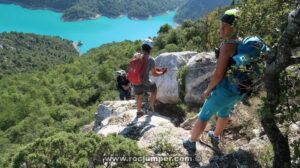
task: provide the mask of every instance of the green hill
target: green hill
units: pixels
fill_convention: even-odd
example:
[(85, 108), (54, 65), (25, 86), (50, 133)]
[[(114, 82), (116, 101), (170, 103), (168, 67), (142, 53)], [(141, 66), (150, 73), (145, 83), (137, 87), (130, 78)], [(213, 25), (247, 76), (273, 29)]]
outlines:
[(63, 11), (68, 8), (69, 8), (77, 2), (79, 1), (77, 0), (57, 0), (53, 1), (49, 0), (0, 0), (0, 3), (7, 3), (14, 4), (18, 4), (22, 6), (27, 8), (40, 9), (49, 9), (62, 12)]
[(135, 19), (146, 19), (152, 16), (161, 14), (166, 12), (170, 10), (174, 10), (181, 6), (187, 0), (65, 0), (48, 1), (30, 0), (10, 0), (12, 1), (4, 0), (0, 0), (0, 3), (8, 3), (19, 4), (27, 8), (48, 9), (63, 12), (62, 19), (66, 21), (73, 21), (89, 19), (94, 18), (97, 14), (109, 17), (117, 17), (122, 15), (126, 15), (130, 18)]
[(51, 67), (55, 65), (69, 63), (74, 57), (78, 57), (79, 53), (77, 51), (73, 46), (72, 41), (62, 39), (58, 37), (43, 36), (39, 35), (12, 32), (10, 33), (0, 33), (0, 77), (1, 77), (13, 74), (31, 72), (35, 70), (46, 70)]
[(81, 59), (77, 59), (71, 64), (57, 66), (53, 69), (27, 74), (12, 75), (0, 80), (0, 148), (1, 150), (0, 167), (8, 167), (8, 158), (12, 158), (13, 154), (20, 149), (20, 146), (31, 142), (39, 138), (45, 138), (60, 132), (78, 133), (80, 127), (90, 122), (97, 106), (100, 101), (117, 99), (118, 95), (115, 90), (114, 75), (114, 71), (120, 68), (126, 68), (133, 53), (137, 51), (142, 42), (132, 42), (126, 41), (121, 43), (111, 43), (92, 50), (82, 56)]
[(204, 0), (190, 0), (187, 2), (177, 10), (177, 12), (175, 16), (175, 20), (177, 23), (181, 23), (185, 20), (189, 19), (194, 21), (202, 17), (206, 14), (210, 13), (213, 10), (218, 7), (228, 6), (232, 1), (233, 0), (208, 0), (210, 1)]

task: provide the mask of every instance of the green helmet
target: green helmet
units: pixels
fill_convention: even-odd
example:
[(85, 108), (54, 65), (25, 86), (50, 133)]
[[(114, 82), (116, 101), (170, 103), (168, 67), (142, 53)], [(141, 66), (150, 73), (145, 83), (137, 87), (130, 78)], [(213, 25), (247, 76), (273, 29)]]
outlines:
[(221, 19), (222, 21), (231, 25), (233, 25), (234, 22), (237, 17), (238, 19), (239, 10), (237, 9), (229, 9), (231, 10), (227, 10), (224, 14)]

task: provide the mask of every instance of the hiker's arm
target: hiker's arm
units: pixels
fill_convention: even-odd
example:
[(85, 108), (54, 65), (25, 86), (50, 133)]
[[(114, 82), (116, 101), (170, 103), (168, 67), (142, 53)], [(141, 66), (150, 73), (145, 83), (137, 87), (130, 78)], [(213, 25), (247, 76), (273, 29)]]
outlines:
[(165, 73), (157, 70), (156, 69), (155, 67), (156, 63), (154, 60), (155, 59), (151, 59), (150, 61), (149, 59), (149, 63), (150, 65), (149, 66), (153, 69), (150, 70), (153, 77), (154, 76), (155, 77), (160, 76), (164, 74)]
[(226, 72), (227, 67), (230, 57), (235, 53), (236, 49), (236, 44), (225, 44), (221, 47), (220, 54), (220, 55), (218, 59), (216, 69), (213, 74), (212, 79), (204, 93), (204, 97), (207, 99), (208, 98), (210, 93), (217, 85), (222, 79), (224, 76)]
[(159, 76), (163, 75), (165, 73), (158, 71), (157, 72), (155, 68), (154, 67), (151, 71), (152, 75), (156, 77)]

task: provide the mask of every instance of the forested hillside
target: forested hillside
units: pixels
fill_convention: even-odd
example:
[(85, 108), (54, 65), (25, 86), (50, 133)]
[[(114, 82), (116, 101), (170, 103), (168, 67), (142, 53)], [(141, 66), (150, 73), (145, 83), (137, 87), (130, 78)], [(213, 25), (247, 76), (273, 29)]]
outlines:
[[(123, 147), (114, 149), (111, 144), (121, 143), (122, 141), (115, 142), (111, 137), (104, 141), (104, 146), (98, 144), (99, 139), (91, 135), (77, 135), (80, 127), (92, 121), (98, 104), (106, 100), (114, 100), (119, 97), (115, 89), (114, 71), (120, 69), (126, 69), (133, 54), (140, 49), (141, 41), (126, 41), (118, 43), (111, 43), (91, 50), (78, 59), (66, 65), (59, 65), (52, 69), (37, 72), (30, 74), (19, 74), (11, 75), (0, 80), (0, 167), (8, 167), (12, 164), (16, 167), (20, 165), (17, 158), (21, 158), (31, 152), (31, 148), (48, 151), (68, 157), (70, 152), (82, 167), (87, 167), (88, 163), (80, 158), (93, 155), (89, 152), (95, 146), (100, 150), (110, 149), (124, 154), (124, 150), (135, 149), (134, 143), (128, 141)], [(241, 11), (237, 26), (240, 36), (257, 35), (263, 38), (270, 47), (276, 46), (278, 40), (287, 24), (288, 13), (298, 5), (298, 1), (292, 0), (281, 1), (277, 0), (272, 1), (266, 0), (247, 0), (235, 4)], [(201, 19), (194, 22), (190, 21), (183, 22), (182, 27), (174, 29), (168, 25), (161, 26), (158, 36), (154, 38), (155, 45), (153, 57), (163, 52), (191, 50), (198, 51), (212, 51), (221, 41), (218, 37), (219, 19), (226, 9), (217, 9)], [(282, 123), (300, 120), (300, 116), (284, 111), (285, 100), (278, 111), (279, 116), (275, 120)], [(58, 147), (59, 152), (54, 151), (55, 147), (48, 144), (71, 144), (69, 139), (76, 140), (76, 146), (69, 146), (68, 151)], [(33, 154), (28, 158), (37, 165), (42, 160), (47, 160)], [(51, 163), (52, 167), (59, 167), (63, 165), (71, 165), (71, 157), (61, 161), (62, 165), (56, 165)], [(291, 91), (287, 91), (283, 96), (283, 101), (290, 96)], [(292, 92), (292, 96), (299, 96), (298, 92)], [(299, 146), (300, 142), (296, 142), (295, 149)], [(83, 148), (80, 153), (77, 146)], [(84, 141), (85, 137), (89, 140)], [(270, 156), (269, 160), (274, 159)]]
[(208, 0), (210, 1), (204, 0), (189, 0), (189, 1), (179, 8), (175, 16), (175, 22), (177, 23), (181, 23), (185, 20), (189, 19), (194, 21), (204, 16), (209, 13), (213, 10), (218, 7), (222, 7), (230, 5), (233, 1), (234, 0)]
[(0, 78), (9, 75), (13, 74), (31, 72), (35, 70), (45, 70), (56, 65), (61, 64), (70, 63), (74, 58), (79, 56), (79, 54), (72, 44), (72, 41), (62, 39), (58, 37), (43, 36), (34, 34), (29, 34), (12, 32), (10, 33), (0, 33)]
[(8, 167), (8, 163), (14, 154), (25, 144), (32, 142), (38, 138), (48, 137), (60, 132), (78, 133), (80, 127), (90, 122), (100, 101), (116, 99), (118, 96), (115, 90), (114, 75), (114, 71), (120, 68), (126, 68), (133, 53), (137, 51), (141, 43), (125, 41), (121, 43), (115, 43), (104, 45), (101, 48), (93, 49), (81, 57), (83, 59), (76, 60), (72, 63), (67, 65), (60, 65), (53, 69), (30, 74), (11, 75), (0, 80), (0, 139), (0, 147), (1, 151), (0, 167)]
[(77, 2), (79, 1), (77, 0), (57, 0), (53, 1), (49, 0), (0, 0), (1, 3), (7, 3), (18, 4), (28, 8), (30, 8), (37, 9), (35, 8), (42, 9), (49, 9), (57, 11), (63, 11), (68, 8), (69, 8)]
[(31, 8), (45, 9), (51, 9), (63, 12), (62, 19), (66, 21), (73, 21), (89, 19), (94, 18), (97, 14), (109, 17), (117, 17), (123, 15), (128, 15), (129, 18), (136, 19), (146, 19), (152, 16), (161, 14), (166, 12), (170, 10), (174, 10), (181, 6), (187, 0), (121, 0), (123, 1), (117, 0), (70, 0), (66, 1), (62, 0), (54, 1), (43, 0), (45, 1), (29, 0), (14, 0), (10, 1), (6, 0), (0, 0), (0, 2), (20, 4), (20, 5)]

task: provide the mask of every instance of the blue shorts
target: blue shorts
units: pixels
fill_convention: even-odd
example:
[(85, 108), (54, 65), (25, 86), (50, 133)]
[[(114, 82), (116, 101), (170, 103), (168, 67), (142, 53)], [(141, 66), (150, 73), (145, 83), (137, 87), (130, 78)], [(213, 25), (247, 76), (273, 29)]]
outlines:
[(198, 113), (198, 118), (202, 120), (207, 122), (215, 113), (217, 113), (219, 117), (224, 118), (230, 117), (229, 116), (235, 104), (239, 102), (239, 101), (243, 99), (244, 95), (242, 95), (238, 93), (233, 93), (224, 88), (220, 87), (218, 87), (212, 91), (209, 97), (205, 102), (199, 114)]

